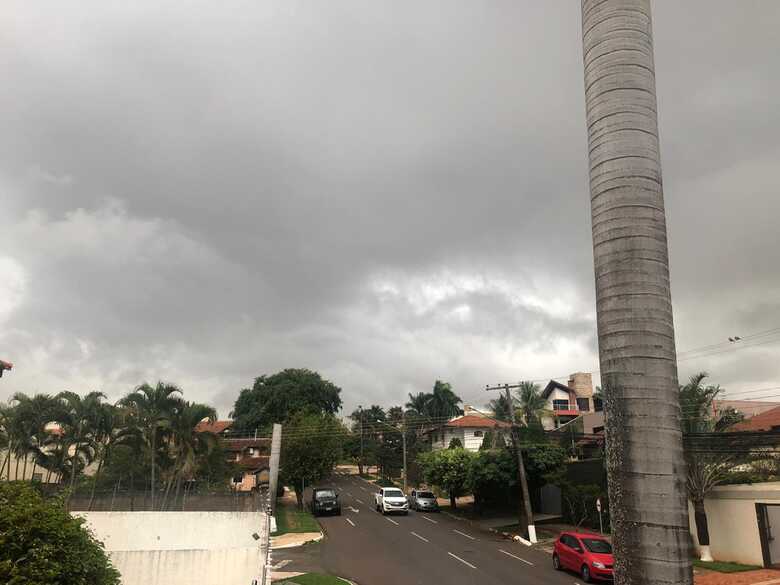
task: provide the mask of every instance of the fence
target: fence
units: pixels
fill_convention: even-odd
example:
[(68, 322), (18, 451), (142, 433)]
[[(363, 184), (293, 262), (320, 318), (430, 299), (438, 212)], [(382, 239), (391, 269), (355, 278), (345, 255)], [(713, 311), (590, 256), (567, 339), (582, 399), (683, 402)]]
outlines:
[(201, 493), (190, 494), (184, 492), (177, 495), (170, 494), (166, 499), (164, 492), (155, 495), (153, 508), (151, 495), (148, 491), (125, 491), (96, 493), (94, 499), (90, 494), (76, 493), (69, 499), (69, 509), (73, 511), (209, 511), (236, 512), (251, 512), (266, 511), (267, 494), (263, 492)]

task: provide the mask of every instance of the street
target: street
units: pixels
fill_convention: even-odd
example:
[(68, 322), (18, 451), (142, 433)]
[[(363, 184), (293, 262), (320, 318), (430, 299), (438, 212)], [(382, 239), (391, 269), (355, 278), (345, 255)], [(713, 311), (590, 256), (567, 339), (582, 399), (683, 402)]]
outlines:
[(348, 476), (337, 474), (328, 482), (341, 492), (342, 516), (319, 518), (327, 537), (322, 542), (320, 563), (327, 572), (349, 579), (361, 585), (430, 584), (434, 583), (496, 585), (521, 583), (559, 585), (573, 585), (581, 582), (576, 574), (553, 571), (549, 555), (501, 537), (497, 534), (472, 528), (469, 523), (452, 518), (445, 513), (419, 513), (411, 510), (408, 516), (396, 515), (384, 516), (374, 510), (374, 494), (376, 485), (354, 475)]

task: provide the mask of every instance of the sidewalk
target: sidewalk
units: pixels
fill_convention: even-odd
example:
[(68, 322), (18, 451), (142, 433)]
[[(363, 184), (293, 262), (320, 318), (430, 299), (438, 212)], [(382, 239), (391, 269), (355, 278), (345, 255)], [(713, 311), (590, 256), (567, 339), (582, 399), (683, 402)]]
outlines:
[(723, 573), (707, 571), (694, 575), (694, 581), (695, 585), (780, 585), (780, 570), (762, 569), (761, 570), (749, 571), (738, 573)]

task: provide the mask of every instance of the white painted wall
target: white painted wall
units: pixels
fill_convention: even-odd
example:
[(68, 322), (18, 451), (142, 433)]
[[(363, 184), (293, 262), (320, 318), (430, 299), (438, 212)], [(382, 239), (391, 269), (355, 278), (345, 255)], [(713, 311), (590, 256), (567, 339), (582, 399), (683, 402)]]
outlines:
[(769, 532), (771, 537), (768, 542), (770, 555), (770, 558), (773, 564), (780, 562), (780, 506), (767, 506), (768, 523), (770, 528)]
[[(717, 487), (705, 501), (705, 509), (707, 513), (712, 555), (715, 560), (736, 562), (762, 566), (763, 560), (756, 508), (756, 503), (780, 504), (780, 481), (755, 484)], [(696, 532), (693, 506), (689, 504), (690, 528), (694, 546), (697, 551), (699, 546)], [(780, 519), (777, 525), (777, 538), (780, 538)]]
[[(265, 514), (261, 512), (79, 512), (73, 514), (83, 517), (97, 538), (103, 542), (115, 566), (121, 572), (123, 585), (182, 585), (194, 583), (201, 585), (250, 585), (253, 579), (260, 579), (264, 558), (260, 546), (267, 540)], [(252, 538), (253, 532), (260, 536), (259, 541)]]
[(486, 429), (481, 429), (463, 428), (463, 437), (462, 441), (465, 449), (472, 451), (478, 451), (482, 444), (482, 443)]

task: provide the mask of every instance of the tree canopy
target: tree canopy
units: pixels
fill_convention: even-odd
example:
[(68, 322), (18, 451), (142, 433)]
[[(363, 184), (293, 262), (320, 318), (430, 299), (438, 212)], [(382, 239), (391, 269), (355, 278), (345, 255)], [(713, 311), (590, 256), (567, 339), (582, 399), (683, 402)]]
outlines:
[(113, 567), (102, 546), (83, 525), (85, 520), (73, 517), (65, 510), (62, 500), (55, 498), (44, 499), (30, 484), (22, 482), (0, 483), (0, 582), (12, 585), (48, 585), (55, 583), (62, 585), (120, 585), (120, 575)]
[(254, 431), (256, 428), (266, 432), (273, 423), (285, 423), (292, 415), (303, 412), (335, 415), (340, 410), (342, 403), (340, 395), (341, 389), (329, 381), (322, 378), (319, 373), (306, 369), (286, 369), (275, 374), (256, 378), (252, 388), (242, 389), (234, 405), (231, 416), (234, 420), (234, 428), (238, 430)]

